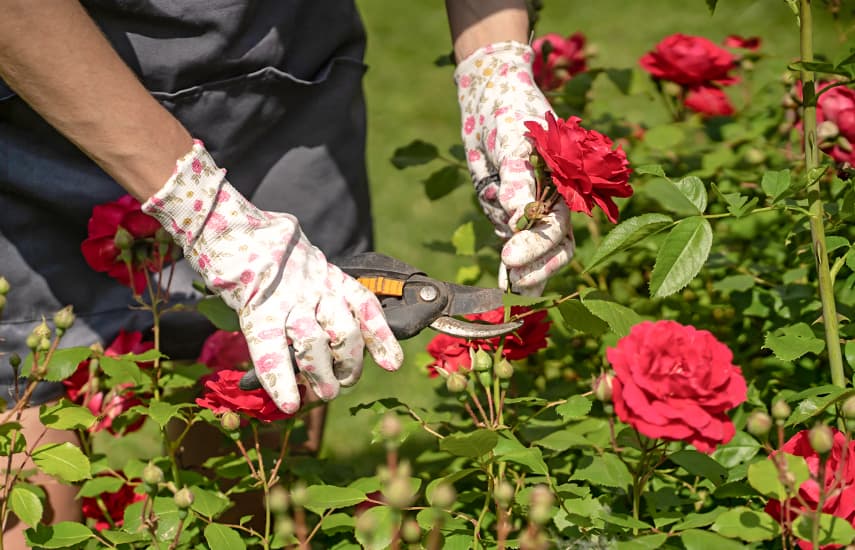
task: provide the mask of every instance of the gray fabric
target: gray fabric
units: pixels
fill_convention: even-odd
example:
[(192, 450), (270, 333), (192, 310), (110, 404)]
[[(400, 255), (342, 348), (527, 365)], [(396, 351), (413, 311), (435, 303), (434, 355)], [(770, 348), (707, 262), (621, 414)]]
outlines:
[[(371, 248), (370, 212), (364, 164), (365, 118), (361, 84), (364, 35), (353, 2), (336, 0), (244, 1), (208, 0), (90, 0), (84, 4), (120, 54), (156, 98), (204, 142), (220, 166), (227, 168), (230, 182), (262, 208), (296, 214), (310, 240), (334, 259)], [(0, 396), (8, 399), (13, 374), (3, 353), (27, 354), (23, 341), (43, 315), (49, 317), (62, 306), (72, 303), (79, 320), (64, 338), (64, 346), (109, 343), (121, 328), (140, 331), (149, 325), (147, 316), (130, 310), (130, 290), (88, 267), (79, 250), (93, 206), (119, 198), (125, 192), (64, 138), (60, 136), (15, 96), (0, 102), (0, 271), (13, 285), (0, 324)], [(166, 337), (178, 335), (173, 346), (165, 342), (166, 354), (191, 358), (210, 327), (197, 317), (184, 315), (167, 319)], [(181, 261), (172, 288), (175, 301), (191, 301), (197, 296), (190, 284), (196, 275)], [(38, 403), (56, 396), (60, 390), (45, 383), (33, 401)]]

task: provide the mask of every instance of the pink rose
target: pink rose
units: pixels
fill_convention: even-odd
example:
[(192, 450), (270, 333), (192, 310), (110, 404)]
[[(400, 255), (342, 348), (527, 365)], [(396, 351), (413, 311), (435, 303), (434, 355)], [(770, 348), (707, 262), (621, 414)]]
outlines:
[(566, 38), (554, 33), (547, 34), (534, 40), (532, 46), (534, 51), (533, 72), (535, 81), (541, 89), (546, 91), (560, 88), (574, 76), (587, 70), (587, 60), (584, 52), (585, 44), (585, 37), (580, 31)]

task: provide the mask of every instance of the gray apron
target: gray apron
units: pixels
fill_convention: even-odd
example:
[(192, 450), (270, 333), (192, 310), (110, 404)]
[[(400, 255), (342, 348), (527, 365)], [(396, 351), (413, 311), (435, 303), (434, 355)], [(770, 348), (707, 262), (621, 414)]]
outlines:
[[(332, 258), (367, 250), (371, 245), (371, 222), (364, 161), (365, 117), (362, 90), (364, 31), (352, 0), (89, 0), (82, 2), (117, 51), (152, 94), (185, 125), (193, 136), (203, 141), (220, 166), (227, 168), (230, 182), (262, 209), (296, 214), (309, 239)], [(28, 354), (24, 340), (40, 320), (67, 304), (73, 305), (78, 320), (63, 339), (63, 347), (111, 342), (119, 330), (147, 330), (151, 316), (128, 308), (133, 303), (129, 289), (87, 266), (80, 251), (93, 206), (119, 198), (126, 192), (0, 82), (0, 272), (13, 286), (0, 322), (0, 396), (11, 403), (12, 370), (8, 363), (8, 353)], [(192, 313), (164, 317), (164, 351), (174, 358), (192, 358), (211, 327)], [(179, 261), (171, 289), (174, 302), (191, 302), (199, 296), (190, 285), (199, 277)], [(41, 384), (32, 402), (38, 404), (61, 394), (61, 385)]]

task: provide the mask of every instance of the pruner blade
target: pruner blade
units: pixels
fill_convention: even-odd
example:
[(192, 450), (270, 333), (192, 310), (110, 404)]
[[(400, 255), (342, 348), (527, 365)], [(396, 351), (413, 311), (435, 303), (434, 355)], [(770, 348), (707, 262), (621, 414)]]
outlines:
[(452, 336), (469, 339), (475, 339), (492, 338), (508, 334), (520, 328), (523, 324), (522, 320), (510, 321), (505, 323), (493, 324), (484, 324), (461, 320), (447, 316), (440, 316), (428, 326), (437, 331)]

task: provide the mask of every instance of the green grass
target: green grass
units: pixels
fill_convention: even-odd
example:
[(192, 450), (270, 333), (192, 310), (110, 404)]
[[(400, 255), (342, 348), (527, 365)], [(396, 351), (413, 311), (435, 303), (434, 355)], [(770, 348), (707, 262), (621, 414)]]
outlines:
[[(437, 204), (426, 200), (421, 183), (429, 169), (397, 170), (388, 162), (394, 149), (418, 137), (444, 148), (458, 142), (460, 125), (451, 67), (434, 67), (433, 60), (452, 49), (444, 9), (438, 0), (358, 0), (369, 36), (365, 85), (369, 119), (368, 159), (378, 250), (418, 266), (434, 276), (451, 279), (463, 262), (455, 257), (428, 249), (424, 242), (447, 240), (464, 216), (472, 212), (471, 190), (465, 186)], [(598, 53), (592, 64), (603, 67), (636, 67), (638, 58), (665, 36), (677, 32), (702, 35), (720, 43), (727, 34), (758, 35), (763, 39), (762, 51), (770, 57), (760, 63), (757, 78), (779, 78), (789, 61), (799, 56), (797, 22), (783, 0), (721, 0), (714, 16), (710, 16), (703, 0), (599, 0), (595, 2), (545, 0), (537, 34), (555, 32), (566, 36), (581, 29)], [(367, 365), (363, 381), (331, 405), (324, 453), (337, 458), (355, 457), (369, 449), (370, 431), (377, 419), (365, 411), (354, 417), (348, 410), (355, 404), (393, 395), (410, 404), (429, 406), (434, 402), (433, 384), (425, 375), (420, 353), (432, 335), (427, 332), (405, 344), (406, 364), (397, 374), (384, 373), (374, 365)], [(609, 113), (617, 119), (650, 120), (662, 112), (660, 104), (648, 96), (622, 97), (606, 79), (599, 79), (593, 91), (593, 116)], [(815, 2), (816, 52), (842, 50), (837, 28)]]

